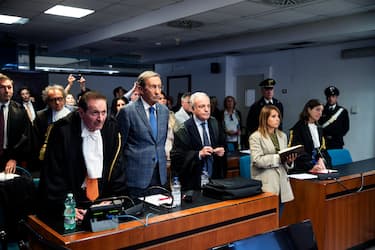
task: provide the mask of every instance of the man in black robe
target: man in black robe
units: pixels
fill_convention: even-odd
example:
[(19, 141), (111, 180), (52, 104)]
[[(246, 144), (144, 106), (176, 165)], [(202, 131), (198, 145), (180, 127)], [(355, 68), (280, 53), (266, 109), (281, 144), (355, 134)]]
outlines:
[[(120, 163), (121, 159), (121, 138), (116, 121), (109, 118), (107, 120), (107, 108), (106, 97), (101, 94), (94, 92), (87, 92), (81, 98), (78, 105), (78, 110), (71, 113), (67, 116), (54, 123), (51, 131), (48, 136), (48, 140), (43, 167), (41, 172), (40, 185), (40, 193), (41, 205), (39, 209), (39, 216), (48, 219), (57, 220), (62, 222), (64, 206), (64, 201), (68, 193), (72, 193), (77, 203), (76, 214), (76, 219), (82, 220), (86, 212), (86, 208), (97, 199), (126, 194), (125, 175)], [(97, 196), (93, 198), (88, 196), (88, 182), (94, 180), (97, 184)]]

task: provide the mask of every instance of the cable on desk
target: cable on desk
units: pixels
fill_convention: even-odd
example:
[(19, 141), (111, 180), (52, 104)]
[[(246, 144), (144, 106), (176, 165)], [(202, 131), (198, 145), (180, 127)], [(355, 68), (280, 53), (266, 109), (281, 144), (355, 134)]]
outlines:
[(114, 218), (129, 218), (137, 221), (141, 223), (145, 226), (148, 226), (148, 221), (149, 217), (153, 215), (152, 213), (149, 213), (146, 215), (145, 222), (141, 219), (135, 216), (131, 215), (111, 215), (107, 216), (107, 218), (112, 220)]

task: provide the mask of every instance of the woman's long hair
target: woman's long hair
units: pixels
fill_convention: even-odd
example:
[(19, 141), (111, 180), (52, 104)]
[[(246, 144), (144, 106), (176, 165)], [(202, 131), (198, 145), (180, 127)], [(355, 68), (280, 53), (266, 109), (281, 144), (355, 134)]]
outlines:
[[(275, 106), (273, 105), (265, 105), (261, 110), (259, 117), (259, 125), (258, 130), (261, 134), (263, 137), (267, 138), (269, 133), (268, 132), (267, 125), (267, 121), (271, 114), (271, 111), (274, 110), (278, 113), (280, 120), (280, 124), (282, 119), (282, 118), (280, 110)], [(276, 128), (276, 133), (280, 133), (281, 132), (277, 129)]]
[(299, 119), (306, 122), (308, 121), (310, 116), (308, 110), (308, 109), (312, 109), (316, 107), (317, 106), (321, 106), (319, 105), (325, 106), (317, 99), (310, 99), (305, 105), (301, 113), (300, 114)]

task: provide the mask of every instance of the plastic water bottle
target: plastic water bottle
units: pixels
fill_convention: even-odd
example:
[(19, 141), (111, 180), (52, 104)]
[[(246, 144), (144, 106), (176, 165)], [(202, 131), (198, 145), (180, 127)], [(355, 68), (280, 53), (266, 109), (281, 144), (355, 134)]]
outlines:
[(172, 194), (173, 198), (173, 207), (176, 207), (181, 205), (181, 187), (180, 183), (178, 179), (178, 177), (174, 177), (173, 180), (171, 187)]
[(75, 215), (75, 211), (76, 203), (72, 193), (68, 193), (64, 203), (65, 207), (64, 214), (64, 226), (65, 230), (74, 230), (76, 227)]
[(201, 186), (202, 188), (207, 184), (209, 183), (209, 176), (207, 171), (203, 170), (201, 176)]

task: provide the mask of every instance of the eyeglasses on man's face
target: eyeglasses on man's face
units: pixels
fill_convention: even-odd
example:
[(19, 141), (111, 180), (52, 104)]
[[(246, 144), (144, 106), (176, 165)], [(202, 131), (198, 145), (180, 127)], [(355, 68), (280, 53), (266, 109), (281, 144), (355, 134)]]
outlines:
[(50, 98), (49, 97), (48, 102), (61, 102), (65, 99), (62, 97), (57, 97), (55, 98)]

